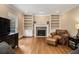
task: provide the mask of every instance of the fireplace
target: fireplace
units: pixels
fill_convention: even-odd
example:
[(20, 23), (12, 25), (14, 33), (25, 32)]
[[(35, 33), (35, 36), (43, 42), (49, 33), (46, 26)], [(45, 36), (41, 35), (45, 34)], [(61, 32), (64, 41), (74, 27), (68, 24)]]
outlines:
[(46, 36), (46, 27), (37, 27), (36, 30), (36, 36)]
[(48, 26), (46, 25), (36, 25), (35, 28), (35, 37), (47, 37), (48, 35)]
[(37, 36), (46, 36), (46, 30), (38, 30), (37, 32)]

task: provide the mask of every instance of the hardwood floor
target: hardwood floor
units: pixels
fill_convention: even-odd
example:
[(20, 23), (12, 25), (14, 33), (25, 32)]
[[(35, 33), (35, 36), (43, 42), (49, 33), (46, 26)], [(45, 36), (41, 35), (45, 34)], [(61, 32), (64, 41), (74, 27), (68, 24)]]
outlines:
[(48, 38), (22, 38), (24, 39), (20, 39), (19, 42), (19, 48), (17, 48), (15, 49), (17, 54), (66, 54), (72, 51), (68, 46), (58, 45), (57, 47), (51, 46), (53, 45), (49, 45), (46, 43), (46, 39)]

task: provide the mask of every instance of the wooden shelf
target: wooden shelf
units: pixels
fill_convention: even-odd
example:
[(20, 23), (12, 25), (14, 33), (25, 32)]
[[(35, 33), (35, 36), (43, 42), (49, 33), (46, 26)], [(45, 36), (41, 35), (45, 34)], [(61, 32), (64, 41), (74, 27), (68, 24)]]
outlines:
[[(24, 18), (24, 30), (27, 32), (25, 33), (29, 35), (25, 35), (28, 36), (30, 36), (28, 33), (32, 32), (31, 33), (32, 36), (33, 35), (32, 31), (33, 33), (33, 16), (31, 15), (25, 15)], [(30, 32), (29, 31), (30, 29)]]
[(32, 19), (32, 15), (24, 15), (24, 19)]
[(59, 27), (59, 23), (60, 25), (59, 20), (59, 15), (51, 15), (51, 30), (56, 29), (60, 28)]

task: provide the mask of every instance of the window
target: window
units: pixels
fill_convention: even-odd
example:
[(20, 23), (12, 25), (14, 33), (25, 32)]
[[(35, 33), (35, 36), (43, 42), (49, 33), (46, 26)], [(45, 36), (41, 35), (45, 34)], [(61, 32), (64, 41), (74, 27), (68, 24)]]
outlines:
[(18, 22), (18, 17), (10, 12), (8, 12), (8, 17), (10, 20), (10, 31), (11, 33), (16, 32), (17, 32)]

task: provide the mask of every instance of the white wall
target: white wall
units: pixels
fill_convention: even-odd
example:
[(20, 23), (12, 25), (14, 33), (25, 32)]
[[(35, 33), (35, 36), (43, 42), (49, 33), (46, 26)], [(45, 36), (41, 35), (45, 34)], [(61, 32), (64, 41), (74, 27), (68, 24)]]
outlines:
[(1, 4), (0, 5), (0, 17), (4, 17), (7, 18), (8, 14), (8, 9), (5, 5)]
[(38, 15), (34, 17), (34, 19), (36, 22), (36, 24), (44, 25), (48, 23), (46, 22), (50, 20), (50, 17), (46, 15)]
[(76, 27), (75, 29), (75, 24), (79, 23), (79, 7), (75, 7), (77, 8), (74, 8), (66, 13), (62, 15), (61, 16), (61, 28), (63, 29), (67, 29), (72, 36), (76, 35), (77, 31)]
[(24, 15), (22, 13), (18, 12), (17, 16), (18, 14), (18, 28), (17, 29), (19, 33), (19, 38), (23, 37), (24, 35)]

